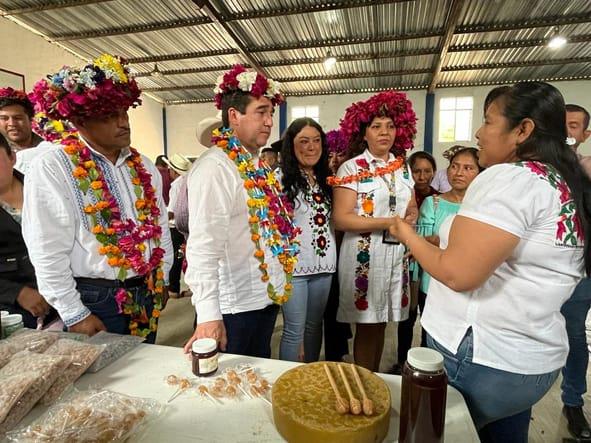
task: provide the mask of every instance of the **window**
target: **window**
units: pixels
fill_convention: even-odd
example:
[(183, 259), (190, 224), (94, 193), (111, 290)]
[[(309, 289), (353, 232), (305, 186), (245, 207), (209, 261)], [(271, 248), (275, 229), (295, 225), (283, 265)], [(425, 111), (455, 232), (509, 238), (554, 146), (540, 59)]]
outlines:
[(294, 106), (291, 110), (291, 121), (292, 121), (298, 118), (306, 117), (314, 119), (317, 122), (319, 122), (319, 106)]
[(447, 98), (441, 98), (439, 104), (439, 142), (445, 142), (468, 141), (472, 140), (472, 121), (473, 97), (449, 97)]

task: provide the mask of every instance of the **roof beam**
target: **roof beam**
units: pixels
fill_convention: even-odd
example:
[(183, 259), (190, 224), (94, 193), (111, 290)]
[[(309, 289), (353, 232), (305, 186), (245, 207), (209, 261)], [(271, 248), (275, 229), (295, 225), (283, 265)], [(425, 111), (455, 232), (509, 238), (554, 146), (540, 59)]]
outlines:
[(550, 27), (558, 25), (562, 25), (577, 24), (591, 22), (591, 12), (585, 12), (587, 13), (554, 16), (542, 17), (503, 23), (483, 24), (476, 24), (456, 27), (455, 34), (465, 34), (517, 30), (541, 27)]
[(108, 2), (114, 0), (58, 0), (40, 4), (35, 6), (11, 9), (12, 10), (4, 10), (0, 12), (0, 16), (14, 16), (32, 13), (66, 8)]
[(112, 28), (101, 30), (93, 30), (79, 33), (50, 35), (49, 38), (54, 41), (66, 41), (106, 37), (120, 35), (124, 35), (163, 30), (181, 27), (195, 26), (199, 25), (212, 23), (211, 18), (200, 16), (186, 19), (182, 19), (163, 22)]
[(428, 93), (432, 93), (434, 90), (437, 84), (443, 63), (454, 35), (454, 31), (458, 23), (465, 0), (452, 0), (446, 19), (445, 28), (445, 32), (440, 47), (440, 52), (436, 60), (435, 67), (434, 67), (430, 84), (428, 88)]
[(568, 64), (587, 63), (591, 63), (591, 57), (582, 57), (580, 58), (573, 58), (551, 59), (526, 61), (510, 62), (497, 63), (464, 65), (444, 67), (441, 71), (448, 72), (475, 70), (484, 70), (510, 68), (517, 68), (535, 66), (542, 66), (561, 65)]
[[(544, 46), (547, 44), (549, 39), (530, 39), (526, 40), (520, 40), (504, 42), (497, 42), (462, 45), (451, 46), (447, 52), (468, 52), (490, 50), (503, 49), (522, 48)], [(571, 44), (582, 43), (591, 41), (591, 34), (582, 34), (582, 35), (567, 37), (567, 44)]]
[[(159, 71), (160, 75), (168, 76), (175, 75), (180, 75), (189, 74), (210, 72), (225, 71), (232, 69), (233, 65), (220, 65), (212, 67), (192, 68), (183, 69), (165, 70)], [(134, 78), (149, 77), (153, 74), (150, 72), (145, 72), (143, 73), (138, 73), (134, 75)], [(244, 66), (248, 68), (249, 66), (245, 64)]]
[(173, 54), (167, 54), (163, 55), (129, 58), (127, 60), (129, 64), (151, 63), (158, 62), (180, 60), (198, 58), (204, 58), (227, 55), (234, 55), (239, 54), (239, 50), (232, 48), (208, 51)]
[[(226, 33), (235, 44), (239, 52), (248, 63), (261, 74), (266, 75), (266, 74), (263, 68), (259, 63), (252, 55), (243, 40), (232, 28), (225, 20), (223, 16), (212, 4), (211, 0), (192, 0), (212, 21), (222, 27)], [(221, 8), (224, 5), (220, 5)]]
[(364, 0), (350, 0), (348, 1), (328, 1), (318, 4), (289, 7), (258, 11), (249, 11), (233, 13), (224, 15), (224, 20), (229, 21), (255, 19), (311, 13), (327, 11), (331, 11), (349, 9), (361, 7), (374, 6), (384, 4), (404, 3), (415, 0), (374, 0), (371, 2)]

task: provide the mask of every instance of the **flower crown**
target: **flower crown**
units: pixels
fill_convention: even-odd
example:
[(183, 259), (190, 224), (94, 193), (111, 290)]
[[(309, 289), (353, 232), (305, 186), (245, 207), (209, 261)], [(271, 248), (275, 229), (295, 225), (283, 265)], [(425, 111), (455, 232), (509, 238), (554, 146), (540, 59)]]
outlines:
[(28, 112), (33, 113), (33, 105), (24, 91), (20, 90), (16, 90), (10, 87), (0, 88), (0, 106), (4, 107), (5, 106), (16, 104), (23, 106)]
[(129, 72), (124, 61), (108, 54), (103, 54), (95, 60), (81, 69), (77, 69), (65, 66), (58, 72), (37, 82), (28, 98), (34, 103), (35, 111), (43, 113), (52, 120), (70, 120), (72, 116), (98, 118), (110, 115), (117, 109), (135, 107), (141, 104), (139, 97), (141, 92), (135, 80), (129, 78)]
[(396, 129), (396, 135), (393, 147), (398, 150), (409, 150), (413, 148), (413, 139), (417, 132), (416, 127), (417, 118), (415, 113), (412, 108), (412, 103), (407, 99), (406, 94), (396, 91), (391, 90), (382, 92), (375, 95), (364, 101), (360, 101), (349, 106), (346, 110), (345, 115), (340, 122), (340, 128), (344, 138), (347, 140), (347, 146), (359, 134), (362, 125), (371, 123), (374, 118), (378, 116), (386, 116), (391, 118)]
[(218, 77), (214, 91), (215, 96), (214, 98), (217, 109), (221, 109), (221, 103), (223, 95), (237, 91), (241, 91), (246, 92), (257, 98), (259, 98), (263, 96), (269, 98), (274, 106), (282, 103), (284, 99), (280, 91), (280, 83), (271, 79), (268, 79), (260, 73), (249, 71), (242, 65), (236, 64), (231, 70)]
[(326, 132), (326, 139), (329, 153), (334, 153), (341, 154), (347, 152), (348, 148), (347, 140), (343, 135), (342, 131), (340, 129), (337, 129)]

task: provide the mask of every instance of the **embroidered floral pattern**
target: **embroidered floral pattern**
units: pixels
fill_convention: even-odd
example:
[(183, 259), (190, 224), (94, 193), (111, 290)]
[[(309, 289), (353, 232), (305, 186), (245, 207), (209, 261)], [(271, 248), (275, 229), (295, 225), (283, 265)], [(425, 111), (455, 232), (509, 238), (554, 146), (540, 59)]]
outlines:
[(312, 216), (308, 222), (312, 230), (312, 236), (311, 245), (317, 256), (321, 257), (325, 257), (330, 244), (329, 235), (329, 229), (330, 205), (318, 186), (313, 189), (308, 188), (304, 197), (310, 205), (312, 212)]
[(536, 161), (516, 162), (517, 166), (524, 167), (536, 174), (539, 178), (547, 182), (556, 190), (560, 192), (560, 197), (561, 209), (557, 223), (555, 241), (556, 246), (580, 247), (583, 240), (583, 231), (579, 217), (577, 213), (576, 206), (567, 183), (556, 170), (552, 166)]
[[(358, 249), (357, 260), (358, 264), (355, 270), (355, 291), (354, 293), (355, 305), (358, 310), (364, 310), (368, 309), (367, 294), (369, 283), (370, 257), (371, 232), (360, 234), (360, 238), (357, 243), (357, 251)], [(374, 208), (373, 198), (374, 198), (373, 192), (362, 195), (361, 211), (360, 216), (365, 217), (372, 217)]]

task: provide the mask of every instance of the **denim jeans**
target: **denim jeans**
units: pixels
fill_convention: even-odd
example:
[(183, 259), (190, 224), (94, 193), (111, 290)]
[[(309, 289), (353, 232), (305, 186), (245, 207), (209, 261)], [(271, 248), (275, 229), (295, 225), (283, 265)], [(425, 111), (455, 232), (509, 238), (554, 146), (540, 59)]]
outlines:
[(472, 330), (469, 329), (462, 341), (455, 356), (449, 351), (427, 334), (427, 346), (441, 353), (444, 357), (444, 363), (450, 385), (459, 390), (463, 395), (482, 442), (517, 443), (527, 443), (528, 430), (532, 406), (540, 400), (551, 387), (558, 375), (559, 369), (545, 374), (527, 375), (519, 374), (496, 369), (478, 364), (472, 362), (473, 350), (473, 341)]
[(587, 367), (589, 362), (589, 352), (587, 347), (585, 325), (587, 314), (591, 306), (591, 279), (585, 277), (577, 286), (571, 296), (562, 307), (561, 312), (565, 319), (569, 343), (569, 352), (566, 364), (562, 370), (563, 380), (561, 386), (563, 404), (569, 406), (583, 406), (583, 394), (587, 391), (586, 378)]
[(271, 354), (271, 339), (274, 329), (279, 307), (273, 304), (263, 309), (232, 314), (223, 314), (223, 319), (228, 341), (226, 352), (228, 353), (265, 358), (270, 358)]
[[(85, 283), (77, 282), (77, 289), (80, 293), (82, 303), (96, 316), (101, 320), (109, 332), (126, 335), (130, 334), (129, 326), (130, 320), (130, 316), (118, 312), (118, 307), (115, 299), (115, 295), (118, 290), (118, 287), (106, 287), (85, 282)], [(153, 298), (147, 294), (147, 286), (144, 284), (127, 288), (134, 298), (136, 302), (146, 307), (147, 315), (150, 319), (153, 308)], [(146, 338), (145, 343), (155, 343), (156, 336), (156, 332), (151, 332)], [(147, 325), (140, 325), (140, 327), (147, 327)]]
[(318, 361), (322, 342), (322, 328), (323, 318), (329, 294), (333, 274), (323, 273), (307, 276), (293, 277), (293, 292), (291, 298), (282, 307), (284, 322), (284, 327), (280, 345), (279, 357), (281, 360), (298, 361), (299, 350), (302, 343), (304, 344), (304, 362)]

